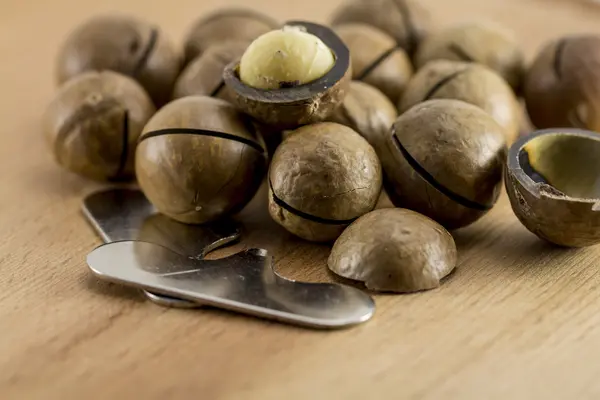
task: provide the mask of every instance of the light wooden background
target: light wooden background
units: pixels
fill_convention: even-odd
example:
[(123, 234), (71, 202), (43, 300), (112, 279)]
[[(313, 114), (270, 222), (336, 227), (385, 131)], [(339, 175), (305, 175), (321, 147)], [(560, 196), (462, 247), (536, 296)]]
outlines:
[[(71, 28), (83, 18), (100, 11), (116, 10), (133, 12), (159, 23), (178, 42), (194, 17), (223, 4), (251, 4), (281, 19), (302, 18), (324, 21), (339, 1), (309, 0), (290, 2), (271, 0), (225, 1), (211, 0), (2, 0), (0, 7), (0, 305), (0, 399), (104, 399), (109, 398), (202, 399), (599, 399), (600, 391), (600, 249), (558, 250), (541, 242), (522, 227), (510, 211), (505, 195), (491, 214), (473, 226), (455, 234), (461, 255), (458, 271), (439, 290), (406, 296), (377, 296), (377, 314), (371, 322), (347, 331), (315, 332), (210, 310), (186, 311), (164, 309), (144, 301), (137, 292), (95, 281), (86, 270), (84, 256), (100, 242), (78, 212), (82, 196), (100, 187), (58, 169), (51, 160), (40, 135), (40, 115), (53, 94), (53, 60), (58, 43)], [(467, 19), (486, 18), (514, 27), (530, 57), (545, 39), (570, 32), (600, 31), (600, 7), (578, 0), (422, 0), (431, 9), (440, 26)], [(269, 249), (284, 275), (313, 281), (330, 279), (325, 266), (327, 247), (300, 243), (271, 223), (265, 212), (264, 190), (242, 217), (253, 233), (243, 244)]]

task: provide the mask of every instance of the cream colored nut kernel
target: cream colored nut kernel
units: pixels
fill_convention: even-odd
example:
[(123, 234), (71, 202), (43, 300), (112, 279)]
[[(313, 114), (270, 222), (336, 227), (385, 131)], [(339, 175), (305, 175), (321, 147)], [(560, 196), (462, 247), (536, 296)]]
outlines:
[(308, 83), (322, 77), (332, 68), (335, 63), (334, 55), (324, 42), (316, 36), (305, 31), (301, 26), (286, 26), (279, 30), (271, 31), (257, 38), (248, 48), (241, 58), (239, 72), (241, 81), (249, 86), (262, 89), (278, 89), (284, 87), (290, 87)]

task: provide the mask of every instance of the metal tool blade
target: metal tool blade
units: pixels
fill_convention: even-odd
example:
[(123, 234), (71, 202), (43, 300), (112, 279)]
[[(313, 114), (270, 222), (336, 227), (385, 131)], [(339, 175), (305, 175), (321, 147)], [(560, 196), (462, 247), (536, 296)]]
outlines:
[(373, 315), (375, 306), (372, 298), (358, 289), (338, 284), (326, 283), (305, 283), (288, 280), (274, 273), (272, 259), (264, 250), (252, 249), (218, 260), (198, 260), (183, 256), (166, 247), (147, 242), (131, 241), (122, 241), (102, 245), (88, 255), (87, 262), (93, 273), (100, 278), (162, 294), (251, 315), (314, 328), (341, 328), (365, 322)]
[[(182, 224), (158, 213), (141, 191), (129, 189), (110, 189), (94, 193), (85, 198), (83, 204), (83, 213), (105, 243), (126, 240), (136, 240), (154, 243), (168, 248), (180, 254), (200, 259), (210, 252), (239, 240), (241, 233), (240, 227), (234, 221), (219, 221), (218, 223), (199, 226)], [(163, 306), (182, 308), (195, 308), (201, 306), (197, 303), (143, 291), (147, 298), (152, 301)]]

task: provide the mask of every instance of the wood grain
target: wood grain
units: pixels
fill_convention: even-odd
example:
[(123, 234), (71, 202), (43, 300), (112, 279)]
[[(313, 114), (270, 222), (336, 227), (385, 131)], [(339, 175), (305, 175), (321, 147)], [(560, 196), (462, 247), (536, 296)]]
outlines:
[[(81, 197), (100, 187), (61, 170), (52, 162), (40, 132), (40, 117), (54, 90), (53, 62), (57, 46), (71, 28), (88, 15), (111, 10), (130, 11), (157, 22), (179, 43), (193, 18), (227, 2), (215, 0), (103, 0), (3, 1), (0, 5), (0, 74), (3, 94), (0, 98), (1, 139), (0, 154), (0, 328), (0, 399), (142, 398), (153, 399), (379, 399), (600, 399), (600, 275), (597, 268), (600, 249), (562, 250), (548, 246), (526, 231), (512, 214), (505, 195), (488, 217), (455, 234), (460, 250), (460, 266), (438, 290), (406, 296), (377, 296), (376, 318), (360, 327), (338, 332), (316, 332), (210, 310), (188, 311), (164, 309), (144, 301), (138, 292), (97, 281), (89, 275), (84, 264), (85, 255), (100, 242), (80, 215)], [(441, 26), (468, 19), (483, 18), (506, 24), (516, 31), (530, 59), (544, 41), (565, 33), (599, 31), (600, 10), (589, 2), (561, 0), (423, 0)], [(268, 248), (284, 275), (309, 281), (331, 280), (325, 268), (328, 247), (303, 243), (287, 234), (267, 218), (264, 189), (241, 216), (249, 235), (242, 245)], [(297, 2), (254, 0), (250, 4), (281, 19), (302, 18), (323, 22), (339, 1), (304, 0)], [(249, 4), (242, 0), (227, 4)]]

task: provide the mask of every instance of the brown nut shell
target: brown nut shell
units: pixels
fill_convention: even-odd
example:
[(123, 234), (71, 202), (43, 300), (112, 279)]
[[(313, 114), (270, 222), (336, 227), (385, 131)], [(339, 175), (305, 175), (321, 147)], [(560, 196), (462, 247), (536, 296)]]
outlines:
[(247, 47), (247, 43), (243, 42), (229, 42), (229, 43), (213, 45), (187, 65), (176, 82), (173, 97), (178, 98), (193, 95), (209, 96), (231, 101), (232, 95), (229, 88), (226, 87), (223, 78), (223, 72), (225, 67), (232, 62), (239, 59), (242, 55)]
[(538, 55), (528, 72), (524, 90), (527, 109), (533, 124), (539, 128), (570, 127), (600, 131), (600, 35), (582, 35), (565, 37), (547, 44)]
[(406, 209), (388, 208), (373, 211), (360, 217), (345, 230), (336, 241), (328, 259), (328, 266), (331, 271), (343, 277), (364, 282), (367, 288), (372, 290), (403, 293), (432, 289), (440, 286), (440, 280), (446, 276), (455, 268), (457, 260), (457, 250), (454, 240), (447, 230), (433, 220), (415, 212)]
[(335, 31), (344, 42), (350, 51), (351, 66), (354, 80), (363, 81), (379, 89), (395, 104), (399, 101), (413, 73), (412, 64), (404, 50), (397, 46), (393, 38), (382, 31), (369, 25), (355, 23), (336, 26)]
[(202, 17), (194, 22), (187, 34), (185, 40), (185, 63), (187, 64), (200, 55), (210, 47), (216, 45), (232, 42), (243, 42), (247, 45), (259, 36), (279, 27), (279, 23), (274, 19), (263, 13), (251, 9), (238, 7), (231, 7), (222, 9)]
[(277, 89), (257, 89), (243, 83), (239, 77), (239, 62), (234, 62), (226, 67), (224, 73), (225, 84), (232, 90), (235, 103), (239, 109), (253, 117), (260, 122), (280, 130), (291, 129), (304, 125), (324, 121), (344, 99), (351, 77), (350, 57), (348, 49), (337, 35), (327, 27), (312, 23), (300, 21), (291, 21), (285, 25), (304, 27), (307, 32), (320, 38), (331, 50), (335, 57), (335, 64), (324, 76), (311, 82), (296, 86)]
[(412, 55), (430, 29), (431, 22), (429, 14), (417, 0), (348, 0), (335, 11), (331, 21), (332, 26), (348, 23), (364, 23), (375, 27), (385, 32), (393, 38), (399, 46)]
[(506, 170), (506, 187), (513, 210), (524, 226), (539, 237), (557, 245), (573, 247), (583, 247), (600, 243), (600, 189), (598, 185), (600, 174), (600, 135), (595, 132), (572, 129), (562, 129), (554, 128), (536, 132), (520, 139), (510, 148)]
[(157, 105), (162, 105), (170, 99), (174, 84), (181, 67), (181, 57), (171, 42), (159, 28), (139, 19), (124, 15), (115, 14), (96, 16), (84, 22), (69, 35), (59, 51), (56, 69), (57, 79), (60, 84), (83, 72), (94, 70), (112, 70), (132, 77), (144, 87)]
[(306, 240), (322, 242), (331, 241), (338, 237), (345, 227), (360, 216), (372, 210), (376, 205), (381, 189), (382, 180), (380, 163), (375, 152), (365, 139), (348, 127), (335, 123), (325, 122), (302, 127), (291, 133), (276, 150), (269, 169), (269, 211), (272, 218), (290, 232)]
[(489, 68), (479, 64), (442, 60), (437, 60), (429, 63), (420, 69), (408, 85), (399, 106), (400, 114), (421, 102), (432, 99), (451, 99), (460, 100), (477, 106), (488, 112), (505, 131), (507, 143), (512, 144), (519, 134), (521, 117), (521, 107), (513, 91), (503, 78)]
[(129, 77), (111, 71), (83, 73), (63, 85), (47, 108), (43, 120), (43, 124), (46, 138), (56, 160), (61, 166), (73, 172), (92, 179), (103, 181), (128, 180), (134, 177), (134, 157), (136, 145), (143, 128), (155, 111), (151, 100), (141, 86)]
[(396, 120), (381, 157), (385, 173), (387, 192), (394, 205), (419, 212), (433, 219), (448, 229), (456, 229), (474, 222), (490, 210), (496, 202), (501, 190), (502, 170), (506, 152), (504, 132), (488, 113), (477, 107), (461, 101), (442, 99), (423, 102), (410, 109)]
[(206, 223), (240, 211), (254, 196), (263, 178), (266, 167), (266, 155), (260, 138), (249, 118), (236, 110), (232, 105), (222, 100), (201, 96), (190, 96), (173, 101), (162, 108), (145, 126), (136, 154), (136, 172), (141, 189), (153, 205), (162, 213), (182, 223)]
[(351, 128), (363, 136), (373, 147), (378, 154), (380, 154), (380, 149), (384, 144), (390, 130), (398, 115), (395, 107), (387, 97), (377, 89), (363, 82), (353, 80), (350, 84), (349, 91), (342, 103), (329, 118), (330, 121), (342, 124)]
[(495, 71), (506, 80), (515, 92), (519, 91), (525, 71), (524, 54), (510, 32), (495, 24), (471, 22), (444, 29), (432, 34), (422, 43), (415, 57), (415, 64), (417, 68), (421, 68), (430, 61), (442, 59), (457, 61), (472, 62), (483, 64)]

